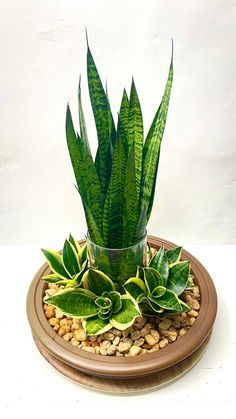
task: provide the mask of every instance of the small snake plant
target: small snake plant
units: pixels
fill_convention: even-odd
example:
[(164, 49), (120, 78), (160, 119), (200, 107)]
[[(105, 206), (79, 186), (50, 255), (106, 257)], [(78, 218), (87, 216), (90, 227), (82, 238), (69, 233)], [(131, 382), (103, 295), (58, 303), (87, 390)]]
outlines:
[[(80, 248), (75, 240), (70, 236), (70, 241), (66, 241), (62, 254), (49, 250), (43, 249), (44, 254), (53, 273), (41, 278), (47, 282), (66, 286), (53, 295), (44, 297), (44, 302), (58, 308), (67, 316), (81, 318), (84, 327), (88, 335), (98, 335), (114, 327), (123, 330), (132, 325), (139, 315), (164, 317), (174, 313), (188, 312), (190, 308), (180, 297), (185, 290), (193, 287), (193, 278), (190, 274), (190, 261), (180, 261), (182, 247), (177, 247), (166, 251), (162, 246), (157, 253), (151, 258), (149, 266), (137, 267), (136, 277), (131, 277), (124, 283), (122, 291), (117, 291), (117, 285), (103, 272), (89, 265), (86, 254), (86, 247)], [(70, 250), (73, 246), (73, 251), (65, 249), (71, 242)], [(75, 255), (77, 255), (77, 263), (75, 267)], [(66, 278), (65, 271), (71, 276)]]

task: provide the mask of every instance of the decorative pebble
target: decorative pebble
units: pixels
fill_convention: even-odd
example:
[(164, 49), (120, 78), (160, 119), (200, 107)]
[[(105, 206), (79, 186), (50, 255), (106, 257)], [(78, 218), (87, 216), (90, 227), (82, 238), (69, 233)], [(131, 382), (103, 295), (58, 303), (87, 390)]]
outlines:
[(131, 344), (127, 342), (123, 343), (125, 342), (120, 342), (118, 346), (118, 348), (119, 352), (123, 353), (128, 352), (131, 347)]
[[(182, 337), (195, 322), (200, 308), (200, 296), (199, 289), (196, 285), (192, 290), (185, 291), (181, 297), (189, 306), (192, 309), (186, 313), (171, 315), (167, 318), (149, 317), (144, 317), (140, 316), (136, 318), (134, 324), (130, 327), (124, 330), (119, 330), (114, 327), (100, 335), (96, 335), (88, 336), (83, 328), (81, 319), (69, 317), (65, 316), (61, 311), (45, 303), (43, 306), (46, 317), (50, 326), (67, 342), (78, 348), (82, 349), (90, 353), (107, 356), (123, 357), (140, 355), (154, 352), (163, 348), (171, 344)], [(55, 284), (51, 284), (45, 292), (46, 295), (52, 295), (62, 287), (55, 286)]]

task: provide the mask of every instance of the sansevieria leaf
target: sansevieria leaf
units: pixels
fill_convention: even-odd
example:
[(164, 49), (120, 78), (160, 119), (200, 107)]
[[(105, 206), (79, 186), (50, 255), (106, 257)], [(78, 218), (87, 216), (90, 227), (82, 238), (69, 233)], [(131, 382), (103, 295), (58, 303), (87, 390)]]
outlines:
[(102, 198), (102, 203), (104, 201), (111, 172), (111, 166), (112, 158), (110, 145), (111, 123), (112, 116), (110, 115), (108, 99), (105, 92), (91, 52), (88, 45), (87, 56), (87, 70), (89, 93), (94, 116), (98, 139), (98, 148), (95, 162), (98, 175), (100, 181)]
[(103, 292), (108, 291), (115, 291), (115, 287), (111, 279), (101, 271), (93, 268), (89, 268), (85, 273), (82, 280), (83, 286), (94, 293), (98, 296), (102, 295)]
[(147, 222), (149, 218), (151, 213), (153, 202), (157, 174), (159, 159), (160, 148), (162, 139), (164, 132), (166, 121), (172, 84), (173, 76), (173, 48), (172, 50), (172, 55), (167, 82), (165, 88), (164, 94), (160, 105), (157, 111), (150, 128), (143, 148), (143, 162), (142, 169), (141, 192), (141, 211), (145, 211), (147, 214)]
[(98, 335), (107, 331), (112, 328), (112, 326), (109, 322), (109, 320), (103, 320), (97, 316), (96, 317), (92, 317), (82, 321), (82, 324), (88, 336), (93, 335)]
[(135, 171), (135, 151), (133, 144), (130, 150), (128, 158), (126, 171), (125, 175), (124, 196), (124, 207), (123, 230), (123, 247), (127, 247), (133, 245), (135, 241), (137, 224), (139, 209), (136, 178)]
[(174, 264), (179, 262), (180, 260), (182, 249), (182, 247), (177, 247), (170, 249), (166, 251), (166, 255), (168, 259), (168, 262), (170, 266)]
[(128, 156), (129, 149), (129, 145), (128, 141), (129, 139), (128, 135), (129, 131), (129, 100), (125, 89), (124, 88), (119, 114), (117, 132), (117, 136), (120, 136), (124, 145), (126, 156)]
[(173, 265), (170, 269), (169, 274), (168, 282), (167, 283), (167, 287), (178, 295), (179, 295), (183, 292), (186, 287), (188, 283), (188, 279), (190, 270), (190, 262), (188, 261), (183, 261)]
[(97, 307), (94, 301), (95, 295), (89, 291), (84, 289), (78, 288), (71, 288), (59, 292), (51, 297), (44, 299), (46, 303), (58, 308), (62, 311), (65, 315), (73, 317), (81, 317), (85, 318), (94, 316), (97, 312)]
[(113, 327), (115, 327), (119, 329), (119, 330), (123, 330), (130, 326), (134, 323), (135, 318), (140, 315), (140, 311), (138, 306), (136, 302), (129, 297), (125, 295), (122, 295), (121, 299), (122, 303), (122, 306), (118, 313), (116, 313), (112, 314), (109, 320)]
[(142, 169), (143, 144), (143, 122), (141, 109), (139, 100), (133, 78), (132, 81), (129, 106), (128, 137), (128, 145), (129, 151), (134, 144), (135, 166), (135, 170), (136, 184), (137, 194), (139, 197)]
[(127, 293), (137, 301), (139, 301), (141, 297), (142, 296), (146, 294), (146, 288), (145, 284), (140, 278), (136, 277), (132, 277), (128, 279), (123, 286)]
[(103, 216), (103, 236), (105, 241), (108, 245), (108, 247), (115, 248), (122, 248), (123, 230), (123, 219), (124, 197), (125, 170), (126, 168), (126, 158), (123, 144), (121, 139), (119, 137), (115, 145), (111, 176), (105, 201)]
[(168, 278), (169, 272), (169, 268), (168, 259), (165, 253), (165, 251), (163, 247), (161, 247), (156, 254), (156, 255), (153, 256), (150, 262), (149, 267), (151, 267), (157, 270), (160, 274), (164, 280), (165, 284), (166, 284)]
[(72, 244), (67, 240), (66, 240), (64, 244), (62, 255), (63, 261), (64, 266), (71, 276), (73, 276), (79, 273), (80, 271), (80, 267), (78, 257), (76, 250)]
[(89, 150), (85, 144), (83, 137), (80, 138), (78, 134), (76, 135), (73, 124), (70, 109), (68, 104), (66, 119), (66, 130), (67, 142), (71, 160), (73, 167), (77, 184), (78, 190), (81, 196), (84, 205), (88, 208), (99, 231), (101, 231), (101, 190), (95, 166)]
[(49, 266), (54, 273), (59, 277), (63, 279), (69, 279), (72, 277), (71, 276), (68, 271), (67, 271), (63, 265), (63, 262), (61, 254), (53, 250), (47, 249), (41, 249), (45, 256), (49, 265)]

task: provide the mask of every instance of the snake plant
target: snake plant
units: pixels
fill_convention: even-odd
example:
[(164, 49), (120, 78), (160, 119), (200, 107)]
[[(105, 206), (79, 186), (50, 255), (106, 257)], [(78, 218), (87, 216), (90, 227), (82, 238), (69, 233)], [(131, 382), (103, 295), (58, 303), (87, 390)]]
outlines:
[(71, 236), (65, 242), (62, 254), (46, 249), (42, 250), (53, 273), (42, 277), (45, 282), (66, 286), (50, 297), (46, 296), (44, 302), (58, 308), (67, 316), (81, 318), (83, 326), (88, 335), (98, 335), (114, 327), (120, 330), (124, 330), (133, 324), (138, 315), (163, 317), (175, 313), (188, 312), (190, 308), (181, 298), (181, 294), (187, 289), (194, 287), (193, 278), (190, 274), (190, 261), (180, 261), (182, 247), (177, 247), (166, 251), (162, 246), (157, 253), (150, 259), (149, 266), (142, 267), (138, 266), (136, 276), (128, 279), (121, 288), (108, 276), (103, 272), (89, 265), (86, 250), (86, 246), (80, 247), (77, 241)]
[(180, 261), (182, 247), (177, 247), (166, 251), (162, 246), (153, 258), (152, 258), (148, 267), (138, 267), (136, 277), (130, 278), (125, 282), (124, 287), (128, 295), (133, 297), (138, 303), (143, 315), (157, 316), (161, 317), (170, 314), (190, 311), (190, 307), (180, 298), (181, 294), (188, 288), (192, 288), (192, 275), (190, 275), (190, 261)]
[(69, 240), (66, 239), (63, 247), (62, 254), (53, 250), (47, 249), (41, 249), (47, 261), (52, 273), (44, 276), (42, 278), (45, 282), (49, 283), (53, 283), (63, 285), (79, 285), (82, 279), (83, 274), (84, 274), (88, 267), (87, 250), (87, 244), (81, 247), (70, 233)]
[(133, 245), (145, 235), (146, 227), (152, 210), (160, 152), (161, 143), (165, 127), (173, 77), (173, 46), (170, 68), (163, 96), (146, 137), (144, 136), (142, 112), (136, 87), (133, 78), (131, 84), (130, 95), (124, 90), (118, 116), (118, 122), (114, 122), (107, 92), (103, 86), (89, 46), (87, 44), (87, 72), (89, 93), (97, 132), (98, 146), (94, 162), (90, 149), (81, 98), (81, 81), (79, 82), (78, 95), (79, 133), (75, 131), (69, 105), (67, 106), (66, 121), (66, 136), (71, 162), (73, 167), (78, 190), (81, 197), (86, 218), (89, 235), (91, 240), (98, 245), (108, 248), (125, 248)]
[(100, 271), (90, 267), (83, 275), (82, 281), (79, 286), (68, 288), (58, 292), (52, 296), (44, 299), (45, 303), (49, 304), (58, 308), (65, 314), (72, 317), (77, 317), (82, 319), (82, 323), (88, 335), (94, 335), (103, 333), (113, 327), (123, 330), (130, 326), (134, 323), (136, 317), (140, 315), (141, 313), (137, 303), (133, 298), (125, 294), (122, 295), (116, 291), (115, 285), (110, 278)]

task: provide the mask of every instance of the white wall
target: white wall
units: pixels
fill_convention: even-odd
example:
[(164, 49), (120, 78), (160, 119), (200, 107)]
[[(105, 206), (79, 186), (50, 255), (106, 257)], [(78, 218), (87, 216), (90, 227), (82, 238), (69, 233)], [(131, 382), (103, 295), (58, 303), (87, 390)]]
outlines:
[(65, 236), (71, 231), (79, 238), (87, 231), (80, 198), (73, 186), (74, 179), (67, 151), (64, 128), (66, 102), (70, 101), (75, 117), (77, 83), (81, 71), (84, 104), (93, 152), (96, 148), (96, 136), (87, 92), (86, 73), (86, 47), (84, 27), (88, 28), (91, 48), (103, 81), (107, 78), (114, 115), (118, 110), (123, 86), (129, 87), (133, 73), (142, 105), (146, 132), (159, 103), (168, 71), (172, 36), (175, 44), (174, 61), (174, 82), (169, 113), (162, 150), (155, 203), (148, 231), (179, 243), (235, 243), (236, 221), (236, 168), (236, 124), (235, 120), (236, 88), (235, 52), (236, 48), (236, 2), (232, 0), (146, 0), (99, 0), (48, 0), (2, 1), (0, 8), (1, 46), (0, 84), (1, 88), (1, 143), (0, 168), (1, 174), (0, 243), (18, 243), (60, 246)]

